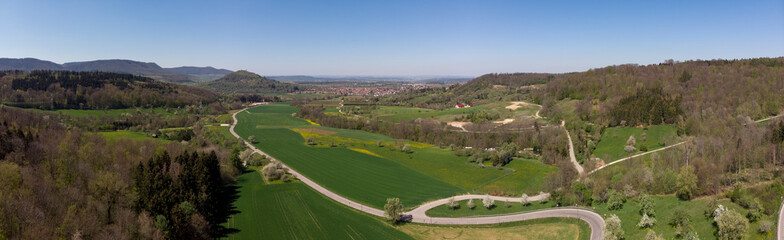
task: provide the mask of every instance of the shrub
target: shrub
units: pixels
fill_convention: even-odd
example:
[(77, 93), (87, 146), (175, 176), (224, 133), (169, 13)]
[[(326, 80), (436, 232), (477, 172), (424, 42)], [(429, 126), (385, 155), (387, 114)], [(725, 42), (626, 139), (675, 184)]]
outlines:
[(746, 230), (748, 226), (748, 223), (745, 218), (738, 213), (732, 210), (729, 210), (724, 213), (720, 215), (716, 221), (719, 230), (718, 235), (719, 239), (742, 239), (745, 235)]
[(492, 208), (494, 205), (494, 200), (488, 195), (486, 195), (483, 200), (482, 202), (484, 206), (488, 209)]
[(646, 214), (644, 214), (640, 221), (637, 225), (638, 228), (650, 228), (654, 226), (656, 221), (655, 218), (651, 217), (650, 217)]
[(758, 231), (761, 233), (766, 234), (770, 232), (774, 224), (773, 223), (773, 222), (766, 220), (764, 220), (760, 222)]
[(447, 204), (448, 207), (453, 210), (459, 208), (460, 205), (459, 204), (457, 201), (456, 202), (454, 197), (450, 199)]
[(473, 203), (473, 199), (469, 199), (468, 203), (467, 201), (467, 206), (469, 209), (473, 209), (475, 208), (475, 204)]
[(626, 197), (622, 193), (612, 190), (611, 190), (609, 194), (609, 197), (607, 201), (608, 206), (608, 210), (618, 210), (622, 208), (626, 200)]
[(626, 153), (631, 153), (636, 152), (637, 149), (632, 145), (627, 145), (624, 147), (624, 151), (628, 152)]
[(613, 214), (605, 221), (604, 232), (605, 238), (603, 239), (613, 240), (623, 239), (624, 232), (621, 226), (621, 220), (614, 214)]

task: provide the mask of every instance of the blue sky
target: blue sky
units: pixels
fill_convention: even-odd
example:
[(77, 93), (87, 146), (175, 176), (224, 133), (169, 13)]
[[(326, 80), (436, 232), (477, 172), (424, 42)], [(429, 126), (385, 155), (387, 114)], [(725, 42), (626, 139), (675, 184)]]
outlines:
[(250, 70), (263, 75), (450, 75), (475, 76), (492, 72), (568, 72), (625, 63), (650, 64), (673, 58), (677, 60), (784, 56), (784, 1), (521, 1), (258, 1), (6, 1), (0, 2), (0, 22), (3, 32), (0, 42), (0, 57), (34, 57), (59, 63), (100, 59), (128, 59), (157, 63), (164, 67), (191, 65)]

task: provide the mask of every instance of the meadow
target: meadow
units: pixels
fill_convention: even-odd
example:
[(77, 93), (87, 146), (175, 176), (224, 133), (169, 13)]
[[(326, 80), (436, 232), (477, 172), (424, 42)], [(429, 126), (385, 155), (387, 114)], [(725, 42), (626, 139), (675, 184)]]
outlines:
[[(692, 226), (698, 234), (700, 239), (716, 239), (717, 228), (713, 224), (713, 219), (705, 217), (704, 211), (710, 200), (709, 198), (702, 198), (689, 201), (682, 201), (673, 195), (666, 195), (662, 196), (651, 196), (655, 204), (655, 211), (656, 225), (651, 229), (666, 239), (674, 239), (675, 228), (668, 223), (676, 211), (686, 212), (690, 217)], [(640, 206), (638, 199), (628, 199), (622, 209), (613, 211), (607, 209), (607, 204), (597, 204), (594, 206), (596, 211), (604, 216), (610, 216), (610, 214), (616, 214), (621, 220), (626, 239), (644, 239), (648, 230), (638, 228), (636, 225), (642, 217), (639, 212)], [(763, 235), (758, 233), (759, 225), (759, 221), (750, 224), (746, 232), (746, 239), (769, 239), (770, 236)], [(745, 216), (748, 211), (726, 199), (718, 201), (720, 204)], [(761, 220), (768, 220), (776, 222), (774, 217), (763, 215)]]
[(240, 194), (235, 204), (240, 212), (232, 216), (226, 225), (241, 230), (227, 239), (258, 239), (262, 238), (273, 239), (412, 239), (411, 237), (397, 230), (382, 219), (361, 213), (343, 206), (323, 196), (301, 183), (289, 183), (265, 185), (258, 171), (248, 171), (237, 179)]
[[(627, 153), (624, 148), (629, 137), (633, 135), (638, 143), (635, 147), (639, 148), (640, 144), (646, 145), (648, 152), (663, 147), (667, 145), (676, 143), (677, 129), (671, 125), (655, 125), (650, 126), (646, 129), (633, 127), (614, 127), (606, 128), (602, 134), (600, 141), (597, 143), (596, 148), (593, 152), (593, 156), (598, 157), (604, 160), (605, 164), (610, 163), (621, 158), (627, 157), (642, 152), (640, 149), (631, 153)], [(642, 135), (644, 132), (646, 135), (645, 141), (643, 141)]]
[(491, 208), (485, 208), (482, 204), (482, 199), (474, 199), (473, 202), (476, 208), (472, 209), (467, 207), (468, 200), (457, 201), (460, 207), (455, 209), (449, 208), (446, 204), (438, 206), (427, 211), (425, 215), (432, 217), (470, 217), (491, 216), (513, 214), (555, 207), (555, 203), (551, 201), (539, 202), (531, 202), (529, 205), (525, 206), (518, 202), (510, 202), (508, 208), (505, 202), (501, 201), (494, 201), (495, 206)]
[[(315, 126), (304, 120), (291, 117), (297, 109), (284, 103), (278, 103), (253, 108), (238, 115), (239, 123), (235, 130), (245, 139), (252, 135), (257, 137), (255, 145), (262, 150), (285, 163), (314, 181), (338, 194), (373, 207), (382, 208), (387, 198), (399, 197), (405, 206), (413, 207), (427, 201), (441, 198), (465, 192), (466, 190), (413, 170), (397, 162), (344, 148), (334, 147), (330, 148), (312, 147), (305, 146), (305, 140), (297, 133), (287, 127), (311, 127)], [(367, 135), (354, 132), (344, 134), (353, 134), (359, 137), (369, 137)]]
[(550, 174), (556, 172), (558, 168), (550, 165), (544, 164), (536, 160), (520, 158), (516, 158), (503, 167), (516, 170), (507, 176), (481, 186), (481, 192), (492, 193), (496, 195), (505, 195), (518, 197), (525, 193), (530, 196), (538, 194), (543, 188), (545, 180)]
[(150, 134), (142, 132), (124, 131), (111, 131), (109, 132), (99, 132), (95, 133), (110, 141), (117, 141), (121, 139), (127, 139), (144, 141), (145, 140), (150, 140), (162, 143), (169, 143), (170, 141), (165, 139), (157, 138), (152, 138)]

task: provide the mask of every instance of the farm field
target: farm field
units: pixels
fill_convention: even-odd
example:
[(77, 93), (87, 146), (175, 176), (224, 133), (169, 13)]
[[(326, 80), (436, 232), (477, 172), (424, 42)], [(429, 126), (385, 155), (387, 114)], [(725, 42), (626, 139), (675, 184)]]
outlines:
[[(602, 134), (601, 140), (597, 143), (596, 148), (593, 153), (593, 156), (601, 158), (607, 164), (624, 157), (643, 152), (638, 149), (636, 152), (630, 153), (625, 152), (624, 148), (629, 137), (634, 135), (638, 145), (643, 144), (647, 147), (649, 151), (663, 147), (667, 144), (674, 144), (677, 136), (677, 129), (671, 125), (654, 125), (645, 130), (641, 128), (629, 127), (614, 127), (606, 128)], [(643, 132), (647, 134), (645, 141), (643, 142), (642, 136)], [(664, 146), (660, 143), (666, 143)]]
[[(674, 239), (675, 228), (667, 224), (676, 211), (685, 211), (691, 218), (691, 223), (693, 227), (698, 234), (700, 239), (716, 239), (716, 234), (717, 229), (713, 224), (713, 219), (705, 217), (702, 213), (710, 200), (706, 198), (696, 199), (689, 201), (679, 201), (675, 195), (666, 195), (664, 196), (651, 196), (655, 203), (655, 212), (656, 224), (652, 229), (666, 239)], [(628, 199), (621, 210), (609, 211), (606, 204), (596, 204), (595, 209), (598, 213), (608, 216), (611, 214), (615, 214), (620, 218), (626, 239), (643, 239), (647, 233), (647, 230), (638, 228), (636, 224), (640, 221), (641, 217), (639, 213), (640, 205), (637, 199)], [(758, 233), (759, 221), (749, 225), (745, 239), (769, 239), (768, 236), (762, 235)], [(736, 204), (728, 200), (720, 200), (719, 204), (729, 208), (745, 216), (748, 211)], [(761, 220), (770, 220), (775, 222), (775, 217), (764, 215)]]
[(565, 218), (547, 218), (533, 220), (490, 225), (470, 226), (431, 226), (416, 224), (406, 224), (398, 228), (416, 239), (516, 239), (547, 240), (575, 239), (584, 240), (590, 239), (590, 228), (587, 223), (577, 219)]
[(273, 239), (411, 239), (411, 237), (397, 230), (382, 219), (363, 214), (343, 206), (319, 194), (301, 183), (290, 183), (265, 185), (258, 171), (249, 171), (237, 178), (240, 194), (235, 204), (240, 213), (233, 215), (226, 225), (240, 230), (239, 232), (229, 236), (228, 239), (258, 239), (262, 238)]
[(427, 211), (425, 215), (432, 217), (473, 217), (497, 215), (503, 215), (537, 210), (555, 207), (555, 203), (551, 201), (547, 202), (531, 202), (527, 207), (518, 202), (510, 202), (510, 207), (507, 207), (503, 201), (494, 201), (495, 206), (489, 209), (484, 207), (482, 204), (482, 199), (474, 199), (473, 203), (477, 206), (473, 209), (468, 208), (467, 205), (468, 200), (456, 201), (459, 203), (460, 207), (456, 209), (451, 209), (446, 205), (438, 206)]
[[(345, 132), (342, 136), (353, 136), (358, 138), (340, 137), (341, 132), (336, 132), (342, 129), (320, 128), (316, 130), (312, 128), (293, 129), (302, 135), (303, 139), (313, 138), (315, 145), (311, 147), (327, 147), (331, 144), (335, 144), (340, 147), (345, 147), (358, 152), (392, 160), (402, 164), (409, 168), (464, 189), (472, 189), (489, 182), (504, 175), (508, 171), (499, 171), (492, 167), (482, 168), (467, 163), (466, 157), (458, 157), (451, 151), (425, 144), (407, 141), (402, 143), (412, 145), (413, 153), (406, 153), (396, 150), (395, 144), (390, 137), (381, 135), (377, 138), (370, 133), (366, 135), (349, 132)], [(373, 139), (382, 140), (383, 147), (379, 147)], [(521, 183), (513, 187), (521, 187)], [(314, 133), (320, 131), (324, 134)], [(323, 135), (333, 133), (329, 135)]]
[(329, 148), (309, 147), (305, 145), (305, 140), (297, 133), (285, 127), (315, 126), (301, 119), (294, 118), (290, 115), (295, 112), (296, 108), (281, 103), (267, 105), (249, 109), (249, 111), (238, 114), (239, 123), (235, 130), (244, 138), (253, 135), (257, 138), (256, 146), (276, 158), (325, 187), (341, 195), (377, 208), (382, 208), (388, 197), (399, 197), (405, 206), (413, 207), (425, 201), (438, 199), (467, 191), (466, 190), (413, 170), (397, 162), (340, 147)]
[(508, 195), (518, 197), (524, 193), (528, 194), (530, 196), (536, 195), (542, 190), (546, 178), (552, 173), (556, 172), (558, 168), (550, 165), (544, 164), (535, 160), (516, 158), (503, 167), (514, 169), (515, 172), (483, 186), (480, 192), (495, 193), (495, 195)]

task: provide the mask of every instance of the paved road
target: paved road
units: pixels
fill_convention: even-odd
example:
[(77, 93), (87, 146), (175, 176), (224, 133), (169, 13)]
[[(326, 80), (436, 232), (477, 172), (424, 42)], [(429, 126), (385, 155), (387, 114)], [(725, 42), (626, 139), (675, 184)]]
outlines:
[(584, 170), (582, 166), (577, 162), (574, 151), (574, 147), (572, 141), (572, 140), (568, 131), (565, 127), (565, 121), (562, 120), (561, 126), (565, 131), (567, 135), (568, 141), (570, 159), (574, 166), (580, 176), (584, 175)]
[[(597, 240), (602, 239), (603, 235), (604, 219), (596, 213), (585, 209), (569, 208), (558, 208), (517, 214), (487, 217), (438, 218), (427, 217), (425, 212), (430, 209), (447, 203), (452, 197), (438, 200), (424, 204), (407, 213), (412, 215), (412, 222), (442, 225), (465, 225), (488, 224), (529, 220), (541, 218), (561, 217), (576, 218), (586, 221), (589, 225), (591, 229), (591, 240)], [(288, 169), (290, 173), (308, 186), (320, 193), (340, 203), (363, 212), (380, 217), (384, 217), (384, 213), (382, 210), (373, 208), (353, 201), (343, 197), (319, 185), (281, 162), (284, 167)], [(260, 150), (240, 137), (234, 130), (238, 121), (236, 117), (237, 114), (246, 110), (246, 108), (236, 112), (232, 115), (234, 122), (230, 127), (230, 131), (232, 135), (241, 140), (251, 149), (255, 152), (265, 156), (272, 161), (280, 162), (276, 159)], [(483, 199), (486, 195), (461, 195), (453, 197), (457, 200), (474, 199)], [(494, 200), (499, 201), (521, 202), (523, 198), (515, 198), (491, 196)], [(529, 197), (529, 201), (538, 201), (550, 196), (547, 192), (536, 196)]]
[(783, 201), (782, 205), (779, 210), (778, 222), (777, 226), (776, 239), (779, 240), (784, 240), (784, 224), (781, 223), (784, 222), (784, 203)]

